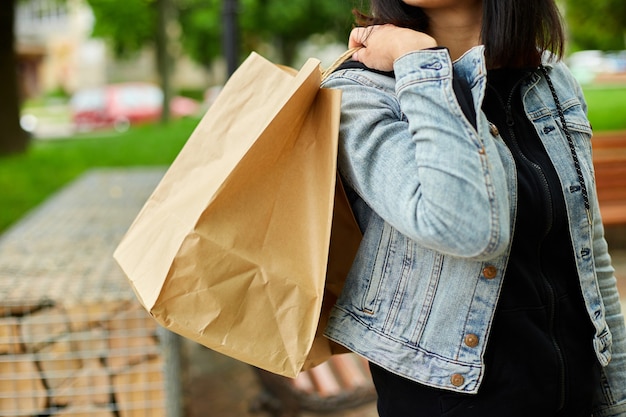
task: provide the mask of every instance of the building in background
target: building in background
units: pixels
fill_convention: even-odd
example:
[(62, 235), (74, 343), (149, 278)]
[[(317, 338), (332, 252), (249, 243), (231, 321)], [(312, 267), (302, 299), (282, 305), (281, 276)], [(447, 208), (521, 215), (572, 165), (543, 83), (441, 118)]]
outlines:
[(68, 0), (61, 2), (54, 0), (28, 0), (17, 3), (15, 24), (18, 62), (18, 68), (21, 76), (20, 89), (24, 98), (36, 97), (47, 92), (61, 92), (69, 94), (85, 86), (99, 85), (107, 81), (105, 65), (106, 49), (104, 41), (90, 38), (93, 25), (93, 14), (84, 0)]
[[(85, 88), (100, 86), (113, 82), (128, 81), (147, 81), (157, 83), (158, 79), (154, 63), (154, 53), (151, 48), (147, 48), (139, 53), (129, 61), (120, 61), (114, 58), (104, 40), (91, 37), (94, 21), (94, 16), (86, 0), (24, 0), (17, 3), (15, 24), (18, 61), (18, 70), (20, 74), (20, 90), (23, 98), (27, 99), (53, 93), (68, 95)], [(184, 56), (177, 59), (173, 82), (174, 88), (205, 88), (207, 84), (207, 73)]]

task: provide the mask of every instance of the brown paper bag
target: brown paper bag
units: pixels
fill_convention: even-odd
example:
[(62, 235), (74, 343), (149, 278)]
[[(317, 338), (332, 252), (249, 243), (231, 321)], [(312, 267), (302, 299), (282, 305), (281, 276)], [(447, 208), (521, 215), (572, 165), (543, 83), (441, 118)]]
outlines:
[[(172, 331), (231, 357), (278, 374), (294, 377), (302, 370), (323, 362), (332, 354), (329, 342), (318, 333), (327, 269), (329, 301), (337, 295), (358, 247), (360, 235), (340, 185), (336, 180), (336, 161), (340, 91), (320, 88), (319, 60), (310, 59), (299, 72), (279, 67), (253, 52), (229, 80), (135, 220), (113, 255), (128, 277), (140, 302), (160, 324)], [(331, 224), (335, 243), (330, 254)]]

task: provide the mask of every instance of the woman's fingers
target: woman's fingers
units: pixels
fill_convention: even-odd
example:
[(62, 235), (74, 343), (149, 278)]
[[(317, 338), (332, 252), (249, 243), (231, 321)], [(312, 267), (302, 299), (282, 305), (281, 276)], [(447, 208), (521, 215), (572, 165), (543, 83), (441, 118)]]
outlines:
[(351, 31), (348, 44), (350, 49), (357, 47), (362, 48), (353, 55), (353, 59), (362, 63), (371, 68), (388, 71), (393, 69), (394, 60), (408, 52), (433, 47), (437, 45), (436, 41), (431, 37), (423, 33), (406, 28), (402, 28), (389, 24), (355, 28)]
[(362, 47), (366, 46), (365, 43), (369, 35), (375, 27), (371, 26), (372, 27), (361, 27), (355, 28), (351, 31), (349, 39), (349, 45), (348, 45), (350, 49), (356, 47)]

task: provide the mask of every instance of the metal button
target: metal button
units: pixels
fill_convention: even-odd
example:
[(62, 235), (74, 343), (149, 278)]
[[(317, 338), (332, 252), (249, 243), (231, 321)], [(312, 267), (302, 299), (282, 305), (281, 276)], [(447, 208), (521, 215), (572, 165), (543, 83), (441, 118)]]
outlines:
[(492, 136), (497, 137), (499, 134), (499, 130), (495, 124), (491, 123), (490, 124), (490, 134), (491, 132)]
[(456, 387), (459, 387), (463, 385), (465, 381), (463, 376), (460, 374), (455, 374), (451, 376), (451, 384)]
[(493, 279), (497, 277), (498, 271), (496, 267), (491, 265), (486, 267), (483, 270), (483, 274), (486, 279)]
[(478, 346), (479, 342), (479, 338), (477, 335), (473, 334), (468, 334), (467, 336), (466, 334), (464, 341), (467, 347), (474, 348)]

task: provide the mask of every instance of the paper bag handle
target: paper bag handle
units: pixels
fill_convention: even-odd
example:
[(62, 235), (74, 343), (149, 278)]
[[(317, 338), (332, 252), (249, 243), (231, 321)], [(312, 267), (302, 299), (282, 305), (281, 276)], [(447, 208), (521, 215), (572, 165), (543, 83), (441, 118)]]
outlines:
[(346, 61), (351, 57), (352, 57), (355, 52), (362, 47), (355, 47), (346, 51), (341, 55), (324, 71), (323, 71), (321, 80), (323, 81), (331, 74), (342, 64)]

